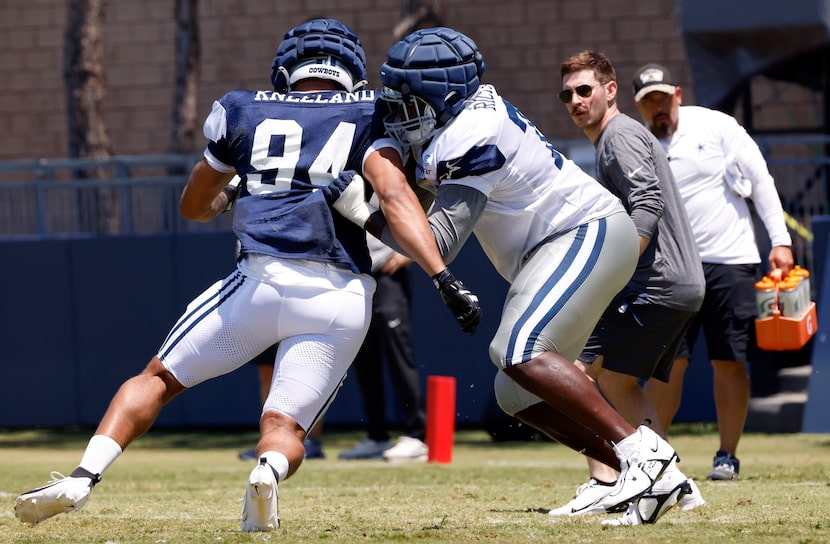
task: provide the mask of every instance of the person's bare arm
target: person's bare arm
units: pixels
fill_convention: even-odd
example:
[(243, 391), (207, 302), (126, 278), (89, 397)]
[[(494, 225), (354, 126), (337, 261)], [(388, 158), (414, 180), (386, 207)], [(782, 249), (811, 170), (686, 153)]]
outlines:
[(422, 267), (430, 277), (444, 303), (453, 314), (461, 329), (468, 334), (473, 334), (481, 320), (481, 308), (477, 296), (452, 274), (446, 267), (424, 212), (402, 169), (400, 156), (395, 149), (382, 148), (371, 152), (364, 162), (364, 175), (371, 181), (381, 207), (380, 211), (365, 200), (363, 177), (351, 172), (341, 173), (333, 183), (324, 188), (326, 198), (335, 210), (346, 218), (362, 227), (378, 238), (384, 230), (383, 225), (387, 225), (397, 250), (405, 253)]
[[(364, 175), (376, 193), (388, 228), (401, 248), (432, 277), (446, 268), (419, 200), (407, 182), (399, 154), (393, 148), (382, 148), (371, 153), (364, 163)], [(372, 235), (379, 236), (380, 232), (373, 232), (373, 226), (378, 224), (370, 217), (366, 227)]]
[(208, 164), (206, 159), (202, 159), (194, 166), (187, 184), (184, 189), (179, 204), (180, 214), (186, 219), (202, 222), (208, 222), (228, 209), (234, 191), (224, 191), (236, 174), (221, 172), (216, 170)]

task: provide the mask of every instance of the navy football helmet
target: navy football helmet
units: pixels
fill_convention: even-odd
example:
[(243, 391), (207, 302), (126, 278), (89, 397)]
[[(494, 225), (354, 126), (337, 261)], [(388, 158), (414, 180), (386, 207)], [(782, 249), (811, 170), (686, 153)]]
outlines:
[(272, 66), (271, 80), (276, 91), (283, 93), (289, 91), (292, 84), (301, 79), (316, 78), (335, 81), (347, 91), (353, 92), (367, 84), (366, 59), (359, 37), (347, 26), (336, 19), (314, 19), (303, 23), (287, 32), (276, 53)]
[(416, 31), (392, 46), (380, 71), (380, 78), (383, 85), (381, 98), (389, 104), (391, 111), (384, 120), (384, 124), (390, 135), (404, 145), (417, 145), (429, 139), (436, 130), (447, 123), (462, 110), (465, 100), (478, 89), (481, 77), (485, 70), (483, 58), (473, 40), (461, 33), (447, 27), (435, 27)]

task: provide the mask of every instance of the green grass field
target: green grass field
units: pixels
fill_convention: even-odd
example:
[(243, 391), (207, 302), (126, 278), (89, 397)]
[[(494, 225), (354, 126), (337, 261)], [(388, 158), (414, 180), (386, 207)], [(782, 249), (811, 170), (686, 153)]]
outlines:
[(325, 433), (326, 460), (308, 460), (296, 475), (279, 486), (282, 528), (274, 533), (240, 533), (241, 498), (252, 463), (237, 460), (237, 452), (255, 443), (255, 432), (152, 432), (138, 441), (111, 467), (83, 510), (69, 515), (61, 514), (34, 527), (24, 526), (13, 517), (13, 502), (18, 493), (48, 482), (50, 470), (70, 473), (79, 460), (90, 431), (0, 431), (0, 543), (86, 543), (111, 544), (307, 542), (347, 543), (402, 542), (434, 543), (495, 542), (516, 544), (545, 542), (680, 543), (830, 543), (830, 435), (745, 435), (740, 448), (742, 479), (735, 482), (706, 482), (717, 440), (712, 426), (676, 426), (670, 439), (682, 457), (681, 469), (696, 480), (708, 504), (692, 512), (671, 511), (656, 524), (636, 527), (600, 527), (601, 516), (552, 520), (545, 512), (568, 501), (578, 485), (588, 478), (584, 458), (562, 446), (549, 441), (495, 443), (484, 431), (458, 430), (451, 464), (424, 463), (393, 465), (380, 461), (338, 461), (337, 454), (363, 437), (361, 432), (330, 430)]

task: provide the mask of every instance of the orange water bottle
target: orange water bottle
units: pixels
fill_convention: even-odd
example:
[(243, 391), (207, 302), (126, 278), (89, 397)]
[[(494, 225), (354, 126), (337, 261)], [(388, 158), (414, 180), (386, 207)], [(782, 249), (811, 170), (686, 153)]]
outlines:
[(801, 292), (798, 287), (801, 281), (798, 276), (792, 277), (788, 277), (781, 281), (778, 285), (779, 290), (778, 295), (778, 303), (780, 311), (782, 317), (793, 318), (799, 318), (803, 311), (801, 297)]
[(776, 284), (769, 276), (765, 276), (755, 284), (757, 305), (758, 307), (758, 317), (761, 319), (772, 317), (773, 313), (777, 306), (775, 292), (776, 288)]
[(799, 286), (801, 293), (802, 311), (806, 311), (812, 299), (810, 279), (810, 272), (796, 264), (790, 272), (789, 276), (799, 277), (801, 280)]

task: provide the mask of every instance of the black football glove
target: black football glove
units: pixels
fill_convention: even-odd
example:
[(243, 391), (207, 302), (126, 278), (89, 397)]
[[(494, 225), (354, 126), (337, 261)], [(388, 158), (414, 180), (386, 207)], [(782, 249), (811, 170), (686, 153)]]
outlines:
[(452, 312), (461, 329), (468, 334), (474, 334), (481, 319), (481, 309), (477, 296), (464, 286), (462, 282), (456, 279), (449, 269), (445, 269), (431, 278), (434, 285), (438, 290), (444, 303)]

